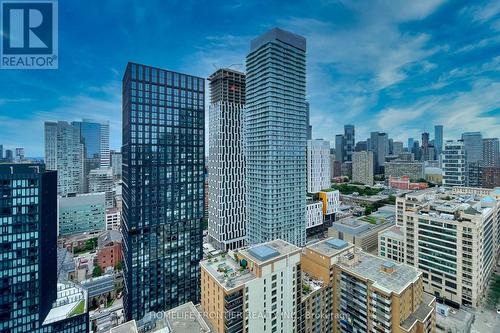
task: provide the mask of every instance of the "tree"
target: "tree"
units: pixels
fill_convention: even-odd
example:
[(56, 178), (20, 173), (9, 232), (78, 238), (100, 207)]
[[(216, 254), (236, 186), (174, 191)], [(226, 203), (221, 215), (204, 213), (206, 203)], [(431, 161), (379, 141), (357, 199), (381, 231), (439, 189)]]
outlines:
[(95, 267), (94, 265), (92, 276), (94, 277), (98, 277), (102, 275), (102, 271), (101, 267), (100, 267), (96, 265)]

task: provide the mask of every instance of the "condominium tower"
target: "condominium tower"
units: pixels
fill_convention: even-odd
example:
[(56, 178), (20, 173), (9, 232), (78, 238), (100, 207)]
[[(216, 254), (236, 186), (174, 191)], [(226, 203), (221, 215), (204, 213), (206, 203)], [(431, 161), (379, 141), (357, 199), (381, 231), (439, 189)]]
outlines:
[(208, 180), (208, 230), (209, 240), (215, 248), (225, 251), (235, 249), (244, 246), (245, 236), (245, 161), (243, 149), (243, 113), (245, 102), (245, 74), (226, 68), (218, 70), (209, 77), (210, 84), (209, 133)]
[(199, 302), (200, 280), (199, 262), (202, 255), (202, 223), (204, 204), (204, 79), (135, 63), (128, 63), (123, 80), (123, 216), (122, 221), (125, 286), (124, 311), (127, 319), (141, 319), (147, 312), (167, 310), (189, 301)]
[(344, 125), (344, 148), (345, 154), (344, 161), (352, 161), (352, 155), (355, 149), (355, 129), (354, 125)]
[(359, 152), (354, 152), (352, 156), (353, 161), (352, 166), (352, 178), (353, 182), (357, 182), (366, 185), (372, 186), (374, 183), (374, 177), (373, 173), (374, 169), (374, 155), (372, 151), (363, 151)]
[(60, 122), (45, 122), (44, 126), (45, 150), (45, 161), (47, 170), (57, 170), (57, 193), (61, 196), (65, 196), (69, 194), (80, 193), (84, 192), (84, 145), (81, 140), (80, 134), (78, 129), (72, 125), (66, 122), (58, 121)]
[(57, 284), (57, 175), (55, 171), (46, 171), (43, 164), (0, 164), (0, 243), (0, 258), (2, 258), (0, 268), (0, 296), (0, 332), (35, 333), (88, 333), (87, 294), (75, 285)]
[(487, 138), (483, 139), (483, 165), (487, 167), (489, 167), (500, 166), (499, 139), (497, 138)]
[(246, 179), (246, 222), (248, 243), (254, 244), (280, 238), (299, 246), (304, 245), (306, 233), (306, 158), (307, 116), (305, 95), (306, 85), (306, 40), (302, 37), (280, 29), (275, 28), (253, 40), (246, 61), (247, 73), (245, 121)]
[(443, 125), (435, 125), (434, 128), (434, 145), (436, 153), (437, 158), (435, 159), (439, 160), (439, 156), (442, 152), (443, 146)]
[(316, 193), (320, 191), (331, 187), (330, 162), (330, 146), (329, 142), (321, 139), (307, 140), (307, 193)]

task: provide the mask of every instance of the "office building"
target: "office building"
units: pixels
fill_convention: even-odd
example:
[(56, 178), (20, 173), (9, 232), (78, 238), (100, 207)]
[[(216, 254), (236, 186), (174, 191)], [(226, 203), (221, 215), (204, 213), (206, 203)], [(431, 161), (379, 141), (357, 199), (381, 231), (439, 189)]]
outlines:
[(404, 231), (402, 227), (397, 224), (378, 233), (378, 254), (380, 257), (389, 259), (401, 263), (405, 263), (405, 242)]
[(344, 145), (345, 140), (344, 135), (340, 134), (337, 134), (335, 140), (335, 159), (338, 161), (343, 162), (346, 155), (345, 152), (345, 143)]
[(483, 160), (483, 145), (482, 136), (480, 132), (467, 132), (462, 134), (462, 139), (464, 147), (466, 159), (466, 162), (477, 162)]
[(200, 270), (199, 264), (202, 254), (202, 222), (204, 206), (205, 108), (204, 79), (197, 77), (133, 63), (128, 63), (123, 80), (123, 144), (122, 149), (123, 197), (122, 223), (124, 262), (124, 311), (126, 319), (141, 319), (147, 312), (167, 310), (190, 301), (199, 302)]
[(58, 228), (60, 236), (68, 236), (83, 233), (88, 233), (102, 231), (106, 229), (105, 220), (105, 213), (106, 209), (105, 204), (105, 193), (101, 192), (102, 193), (95, 193), (81, 194), (58, 198)]
[(387, 133), (371, 132), (370, 137), (370, 146), (368, 150), (373, 152), (374, 156), (374, 172), (378, 174), (383, 173), (384, 169), (385, 161), (386, 156), (389, 155), (389, 141)]
[(0, 222), (1, 238), (0, 254), (2, 264), (0, 268), (1, 283), (0, 288), (0, 332), (37, 333), (88, 333), (88, 320), (86, 296), (79, 287), (66, 284), (57, 284), (57, 176), (55, 171), (45, 171), (44, 164), (0, 164)]
[(373, 174), (374, 168), (373, 164), (374, 164), (373, 151), (363, 151), (361, 152), (354, 152), (352, 156), (353, 157), (352, 168), (352, 181), (358, 183), (366, 185), (373, 186), (374, 182)]
[(423, 134), (422, 132), (422, 147), (421, 145), (422, 158), (421, 156), (422, 161), (427, 161), (431, 159), (430, 152), (430, 147), (429, 149), (430, 144), (429, 140), (430, 140), (429, 134), (428, 132), (424, 132)]
[(499, 232), (498, 220), (500, 216), (500, 191), (466, 187), (456, 187), (443, 193), (438, 189), (430, 189), (406, 194), (404, 198), (397, 198), (402, 209), (396, 213), (402, 217), (405, 239), (405, 257), (407, 263), (416, 267), (423, 272), (424, 286), (425, 290), (437, 297), (445, 300), (447, 304), (458, 306), (463, 305), (473, 307), (478, 307), (488, 288), (488, 282), (497, 262), (499, 246), (498, 242)]
[(287, 242), (278, 239), (245, 249), (231, 252), (201, 262), (201, 307), (203, 311), (211, 314), (208, 319), (217, 333), (230, 332), (264, 333), (269, 332), (297, 332), (297, 312), (300, 307), (302, 290), (301, 281), (301, 249)]
[(482, 187), (482, 179), (483, 169), (482, 162), (478, 161), (476, 162), (468, 162), (466, 166), (466, 186), (471, 187)]
[(122, 176), (122, 156), (121, 152), (111, 151), (110, 154), (111, 162), (111, 166), (114, 180), (120, 180)]
[(334, 310), (335, 315), (334, 332), (405, 332), (420, 333), (435, 332), (436, 328), (435, 313), (435, 297), (422, 291), (422, 273), (415, 268), (405, 264), (397, 263), (360, 251), (352, 252), (340, 256), (334, 270), (335, 287)]
[(483, 165), (486, 167), (496, 166), (500, 166), (499, 140), (498, 138), (487, 138), (483, 139)]
[(316, 193), (331, 186), (330, 163), (330, 146), (329, 142), (321, 139), (307, 140), (307, 193)]
[(13, 153), (12, 150), (8, 149), (6, 149), (5, 152), (5, 161), (8, 162), (12, 162), (14, 161), (13, 157)]
[(403, 142), (399, 141), (394, 141), (393, 144), (393, 155), (399, 155), (404, 153), (403, 144)]
[(466, 153), (464, 148), (464, 144), (460, 139), (459, 141), (447, 140), (444, 145), (443, 158), (443, 186), (465, 186), (467, 177), (466, 164)]
[(94, 193), (105, 192), (105, 200), (106, 208), (113, 208), (113, 189), (114, 185), (113, 180), (113, 174), (111, 166), (106, 168), (100, 168), (91, 170), (88, 176), (89, 193)]
[(408, 143), (407, 141), (408, 147), (407, 145), (408, 152), (411, 152), (413, 148), (414, 144), (414, 138), (408, 138)]
[(435, 125), (434, 128), (434, 146), (437, 158), (438, 157), (439, 157), (442, 152), (443, 148), (443, 125)]
[(344, 161), (352, 161), (352, 153), (354, 152), (355, 148), (355, 129), (354, 125), (344, 125), (344, 148), (345, 154)]
[(100, 145), (100, 167), (103, 168), (107, 168), (111, 166), (110, 155), (109, 139), (110, 135), (110, 130), (109, 123), (110, 122), (106, 121), (100, 123), (100, 138), (101, 136)]
[(4, 158), (4, 148), (2, 144), (0, 144), (0, 160), (3, 160)]
[(68, 123), (60, 121), (61, 122), (45, 122), (44, 126), (45, 150), (45, 161), (47, 170), (57, 170), (58, 195), (63, 196), (70, 194), (84, 193), (84, 145), (81, 141), (79, 129)]
[(360, 151), (364, 151), (368, 150), (368, 148), (367, 141), (358, 141), (355, 146), (355, 151), (359, 152)]
[(243, 148), (243, 114), (245, 103), (245, 74), (229, 69), (219, 69), (208, 78), (210, 82), (209, 135), (208, 180), (208, 228), (209, 242), (216, 248), (224, 251), (235, 249), (245, 244), (245, 158)]
[(305, 95), (306, 87), (306, 40), (302, 37), (280, 29), (275, 28), (253, 40), (246, 61), (247, 74), (246, 80), (245, 139), (246, 165), (246, 216), (247, 238), (249, 244), (255, 244), (276, 239), (283, 239), (299, 246), (304, 245), (306, 233), (306, 160), (307, 116)]
[(395, 215), (395, 206), (385, 206), (368, 216), (358, 217), (348, 217), (335, 221), (328, 230), (328, 236), (347, 241), (366, 251), (372, 252), (378, 250), (378, 233), (394, 225), (396, 220)]

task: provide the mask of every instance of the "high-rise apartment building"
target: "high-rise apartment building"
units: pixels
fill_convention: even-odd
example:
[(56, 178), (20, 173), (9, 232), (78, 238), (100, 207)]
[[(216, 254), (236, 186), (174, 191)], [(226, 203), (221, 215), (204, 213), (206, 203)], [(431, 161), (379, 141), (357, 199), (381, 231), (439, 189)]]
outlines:
[(373, 173), (374, 169), (373, 163), (374, 164), (373, 151), (362, 151), (360, 152), (354, 152), (352, 156), (353, 156), (352, 167), (352, 181), (371, 186), (374, 184), (374, 177)]
[(461, 140), (457, 141), (447, 140), (444, 145), (443, 158), (443, 186), (465, 186), (467, 177), (464, 144)]
[(477, 162), (483, 160), (483, 145), (482, 136), (480, 132), (467, 132), (462, 134), (462, 139), (464, 147), (465, 152), (466, 162)]
[(443, 148), (443, 125), (435, 125), (434, 128), (434, 144), (436, 156), (439, 161), (439, 157), (442, 152)]
[(122, 177), (122, 156), (121, 152), (111, 151), (113, 152), (110, 152), (111, 159), (111, 163), (112, 171), (114, 179), (121, 179)]
[(483, 140), (483, 164), (485, 167), (500, 166), (499, 140), (498, 138), (486, 138), (484, 139)]
[(355, 129), (354, 125), (344, 125), (344, 148), (345, 154), (344, 161), (352, 161), (352, 153), (354, 152), (355, 148)]
[(123, 204), (122, 221), (125, 293), (124, 300), (124, 311), (127, 319), (141, 319), (147, 312), (166, 310), (190, 301), (199, 302), (200, 280), (199, 262), (202, 256), (202, 222), (204, 206), (204, 124), (205, 81), (201, 78), (134, 63), (128, 63), (123, 80), (123, 144), (122, 148), (123, 166)]
[(84, 145), (81, 141), (80, 134), (78, 128), (66, 122), (58, 121), (60, 122), (45, 122), (44, 126), (45, 134), (45, 160), (47, 170), (57, 170), (57, 177), (58, 195), (63, 196), (70, 194), (80, 193), (84, 192)]
[(245, 244), (245, 158), (243, 148), (243, 115), (245, 103), (245, 74), (229, 69), (219, 69), (208, 78), (210, 82), (209, 135), (208, 178), (208, 230), (209, 240), (216, 248), (224, 251), (237, 249)]
[(247, 240), (251, 245), (275, 239), (283, 239), (301, 247), (305, 242), (306, 230), (306, 158), (307, 116), (305, 95), (306, 87), (306, 40), (302, 37), (280, 29), (275, 28), (253, 40), (246, 61), (247, 74), (246, 89), (245, 131), (246, 171), (246, 216)]
[(423, 272), (424, 289), (435, 296), (445, 300), (450, 304), (477, 307), (487, 291), (488, 283), (497, 261), (499, 246), (498, 242), (499, 230), (498, 221), (500, 217), (500, 191), (466, 187), (456, 187), (445, 192), (434, 189), (424, 190), (407, 194), (404, 198), (398, 198), (397, 221), (402, 221), (405, 237), (405, 257), (408, 264), (413, 265)]
[(88, 333), (87, 294), (77, 286), (57, 284), (57, 176), (55, 171), (45, 171), (44, 164), (0, 164), (0, 223), (1, 237), (0, 256), (1, 260), (0, 271), (1, 280), (0, 293), (0, 332), (35, 333)]
[(110, 158), (110, 148), (109, 144), (110, 132), (109, 122), (105, 121), (100, 123), (100, 138), (101, 136), (100, 145), (100, 166), (101, 168), (105, 168), (110, 167), (111, 163)]
[(422, 291), (423, 273), (415, 268), (408, 265), (387, 260), (358, 250), (353, 253), (349, 252), (340, 256), (333, 272), (335, 282), (334, 311), (335, 317), (334, 332), (393, 332), (422, 333), (435, 332), (436, 328), (435, 307), (436, 298)]
[(252, 333), (281, 332), (297, 332), (297, 313), (300, 307), (302, 290), (301, 279), (301, 249), (287, 242), (278, 239), (269, 242), (215, 257), (201, 262), (201, 306), (204, 312), (212, 314), (208, 318), (217, 333), (244, 332)]
[(320, 191), (331, 187), (330, 162), (330, 143), (322, 139), (307, 140), (307, 193), (316, 193)]

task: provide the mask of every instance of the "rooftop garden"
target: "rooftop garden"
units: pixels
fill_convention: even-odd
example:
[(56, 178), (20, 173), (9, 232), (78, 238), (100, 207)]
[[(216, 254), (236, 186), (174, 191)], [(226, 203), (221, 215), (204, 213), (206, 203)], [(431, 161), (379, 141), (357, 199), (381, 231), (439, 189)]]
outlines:
[(330, 190), (339, 190), (340, 193), (344, 195), (350, 195), (354, 193), (358, 193), (361, 196), (370, 196), (379, 194), (384, 189), (380, 188), (373, 188), (365, 186), (354, 185), (350, 184), (334, 184)]
[(74, 309), (73, 309), (69, 315), (69, 317), (75, 316), (78, 315), (83, 314), (85, 310), (85, 301), (83, 300), (82, 299)]

